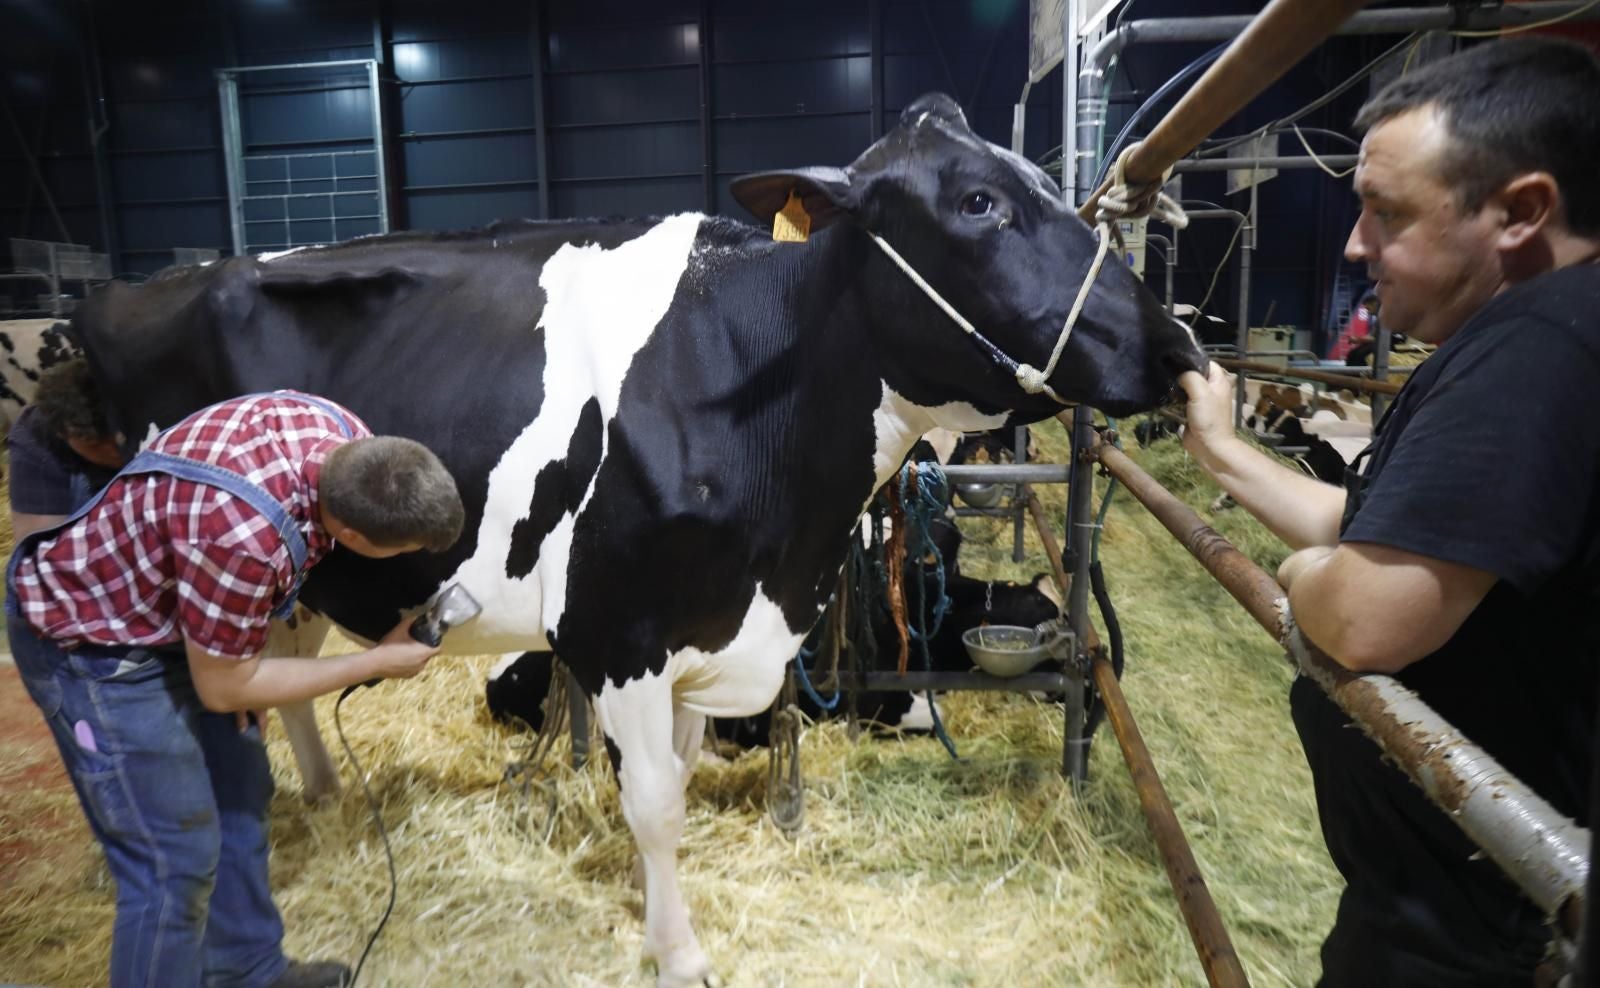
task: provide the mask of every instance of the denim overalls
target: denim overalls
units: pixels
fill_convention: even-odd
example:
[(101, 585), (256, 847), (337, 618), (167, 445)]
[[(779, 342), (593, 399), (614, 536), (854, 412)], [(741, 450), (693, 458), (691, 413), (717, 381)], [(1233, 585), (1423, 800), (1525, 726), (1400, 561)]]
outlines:
[[(18, 544), (7, 568), (7, 625), (12, 651), (25, 686), (45, 716), (95, 836), (100, 841), (118, 888), (110, 977), (112, 987), (255, 988), (272, 983), (287, 967), (281, 948), (283, 927), (269, 890), (267, 808), (274, 788), (258, 725), (241, 732), (233, 715), (207, 712), (194, 692), (182, 645), (64, 647), (37, 634), (20, 616), (13, 597), (17, 562), (40, 542), (86, 515), (104, 497), (104, 487), (60, 526), (32, 535)], [(220, 488), (245, 500), (271, 522), (289, 550), (296, 572), (295, 583), (273, 617), (291, 614), (304, 574), (307, 545), (292, 517), (276, 499), (238, 473), (214, 465), (147, 450), (137, 455), (118, 475), (162, 473)], [(293, 395), (334, 415), (347, 438), (352, 430), (339, 410), (307, 395)]]

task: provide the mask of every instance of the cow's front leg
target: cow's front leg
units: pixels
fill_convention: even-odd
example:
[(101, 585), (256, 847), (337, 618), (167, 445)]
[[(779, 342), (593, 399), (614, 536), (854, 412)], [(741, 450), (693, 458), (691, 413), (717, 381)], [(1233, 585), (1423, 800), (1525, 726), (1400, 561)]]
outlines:
[[(321, 735), (311, 700), (277, 708), (301, 775), (305, 802), (313, 804), (331, 802), (342, 791), (339, 775)], [(331, 621), (302, 607), (296, 609), (292, 622), (272, 622), (264, 655), (307, 657), (318, 656), (331, 628)]]
[(657, 988), (671, 988), (714, 983), (709, 962), (696, 938), (677, 877), (676, 858), (685, 820), (684, 782), (687, 770), (675, 747), (674, 712), (671, 685), (664, 675), (649, 675), (620, 687), (608, 681), (595, 701), (596, 717), (615, 749), (622, 808), (639, 850), (644, 878), (645, 918), (644, 957), (657, 963)]
[(277, 708), (302, 778), (302, 796), (308, 804), (323, 805), (336, 799), (341, 790), (339, 775), (320, 733), (312, 702), (308, 700)]

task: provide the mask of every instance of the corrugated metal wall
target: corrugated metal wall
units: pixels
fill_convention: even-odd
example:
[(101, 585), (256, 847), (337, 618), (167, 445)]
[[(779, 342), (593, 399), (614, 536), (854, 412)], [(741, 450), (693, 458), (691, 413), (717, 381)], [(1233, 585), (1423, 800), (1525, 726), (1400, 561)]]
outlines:
[[(379, 58), (387, 108), (392, 228), (459, 229), (507, 217), (654, 214), (697, 209), (739, 213), (725, 192), (729, 177), (762, 168), (846, 163), (871, 142), (881, 121), (930, 88), (953, 92), (989, 139), (1009, 143), (1010, 113), (1025, 76), (1027, 0), (884, 0), (797, 5), (726, 0), (547, 0), (513, 4), (427, 0), (94, 0), (10, 0), (0, 49), (8, 58), (4, 92), (24, 139), (0, 122), (0, 233), (113, 247), (115, 271), (148, 274), (170, 263), (172, 247), (231, 247), (216, 68)], [(335, 183), (327, 153), (368, 147), (372, 132), (369, 91), (359, 67), (239, 75), (240, 128), (249, 162), (248, 242), (263, 250), (279, 242), (341, 239), (373, 230), (374, 196), (359, 196), (360, 182)], [(1060, 86), (1035, 87), (1030, 116), (1030, 151), (1036, 155), (1060, 142)], [(104, 189), (97, 189), (89, 119), (103, 109)], [(24, 149), (33, 154), (63, 222), (56, 225), (34, 183)]]

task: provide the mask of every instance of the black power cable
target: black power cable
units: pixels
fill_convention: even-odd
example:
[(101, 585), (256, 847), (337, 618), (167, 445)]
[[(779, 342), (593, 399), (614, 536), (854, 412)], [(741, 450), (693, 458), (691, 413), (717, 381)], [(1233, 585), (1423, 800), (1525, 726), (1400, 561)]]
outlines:
[(381, 816), (380, 809), (367, 782), (366, 775), (343, 731), (340, 716), (340, 707), (346, 698), (371, 682), (354, 684), (345, 688), (340, 694), (334, 705), (334, 718), (339, 739), (356, 772), (374, 822), (384, 847), (390, 879), (390, 891), (387, 905), (381, 918), (368, 939), (346, 987), (353, 988), (374, 945), (390, 918), (397, 900), (397, 873), (391, 844)]

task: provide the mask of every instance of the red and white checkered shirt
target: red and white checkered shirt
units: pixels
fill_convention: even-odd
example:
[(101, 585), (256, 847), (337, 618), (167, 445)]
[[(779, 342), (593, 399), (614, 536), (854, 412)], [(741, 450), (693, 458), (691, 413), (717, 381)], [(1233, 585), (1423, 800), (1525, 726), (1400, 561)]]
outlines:
[[(15, 590), (20, 614), (41, 634), (66, 644), (151, 645), (187, 640), (213, 654), (244, 659), (257, 655), (265, 647), (272, 610), (292, 589), (296, 575), (288, 548), (269, 520), (246, 501), (219, 488), (162, 474), (142, 474), (114, 479), (99, 503), (84, 517), (38, 545), (17, 564)], [(330, 412), (288, 393), (232, 399), (202, 411), (158, 438), (149, 449), (221, 466), (245, 477), (285, 507), (307, 541), (307, 567), (325, 555), (332, 543), (319, 521), (317, 485), (321, 467), (330, 451), (348, 441)], [(362, 421), (345, 411), (353, 439), (372, 435)]]

